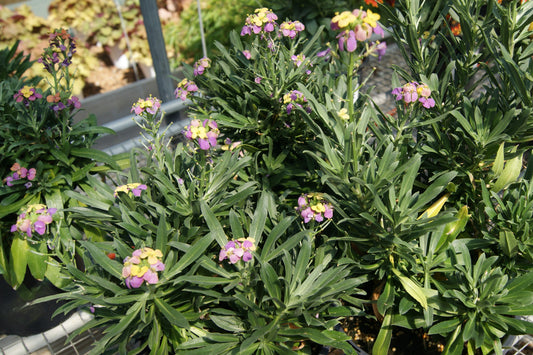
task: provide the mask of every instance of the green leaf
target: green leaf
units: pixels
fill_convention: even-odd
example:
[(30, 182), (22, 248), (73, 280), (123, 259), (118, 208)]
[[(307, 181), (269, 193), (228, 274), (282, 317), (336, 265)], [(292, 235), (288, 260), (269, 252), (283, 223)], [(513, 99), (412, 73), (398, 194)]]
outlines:
[(210, 319), (219, 327), (224, 330), (234, 333), (238, 333), (246, 331), (246, 329), (243, 323), (240, 318), (233, 316), (220, 316), (211, 314)]
[(189, 265), (194, 262), (198, 260), (208, 247), (214, 239), (212, 234), (209, 233), (198, 240), (191, 246), (184, 255), (180, 257), (176, 265), (169, 270), (168, 273), (164, 272), (165, 277), (170, 280), (182, 271)]
[(95, 264), (99, 265), (110, 274), (116, 278), (122, 279), (122, 264), (115, 260), (110, 259), (107, 255), (104, 250), (99, 248), (95, 243), (87, 241), (80, 241), (81, 245), (89, 252), (94, 260)]
[(522, 166), (522, 153), (506, 163), (504, 168), (501, 174), (491, 188), (491, 191), (495, 192), (499, 192), (509, 184), (517, 180), (520, 174)]
[(261, 278), (268, 293), (273, 299), (281, 300), (281, 286), (276, 272), (272, 266), (269, 263), (265, 262), (261, 265), (260, 272)]
[(492, 168), (492, 170), (496, 176), (498, 176), (502, 173), (504, 165), (504, 143), (503, 141), (500, 145), (495, 158)]
[(156, 240), (156, 249), (160, 249), (163, 253), (167, 248), (168, 238), (168, 230), (165, 215), (164, 213), (160, 215), (160, 217), (159, 224), (157, 229)]
[(408, 294), (416, 300), (424, 309), (428, 309), (427, 299), (425, 294), (422, 289), (419, 285), (409, 278), (403, 275), (396, 269), (392, 268), (393, 273), (395, 274)]
[(215, 239), (221, 248), (222, 248), (227, 244), (228, 240), (227, 236), (225, 234), (224, 230), (222, 226), (211, 209), (205, 201), (201, 200), (200, 205), (202, 214), (209, 228), (211, 234)]
[(392, 326), (392, 317), (390, 311), (389, 311), (384, 315), (384, 319), (377, 337), (374, 343), (372, 350), (372, 355), (388, 355), (388, 351), (391, 343), (393, 327)]
[(515, 237), (513, 232), (509, 230), (503, 230), (499, 232), (499, 243), (500, 247), (505, 255), (510, 257), (514, 257), (518, 252), (518, 243)]
[(75, 156), (90, 159), (96, 162), (106, 163), (114, 169), (120, 170), (120, 168), (116, 162), (111, 156), (104, 152), (96, 149), (86, 148), (72, 148), (70, 153)]
[(187, 320), (181, 312), (172, 307), (161, 298), (155, 296), (154, 301), (157, 307), (169, 322), (181, 328), (188, 328), (189, 324)]
[(31, 242), (29, 245), (30, 249), (27, 255), (27, 260), (28, 266), (33, 277), (38, 280), (42, 280), (44, 279), (47, 267), (48, 266), (47, 261), (49, 257), (47, 254), (47, 245), (45, 241), (41, 241), (35, 244)]
[(30, 248), (27, 240), (19, 236), (15, 236), (12, 242), (11, 249), (11, 257), (12, 265), (14, 276), (15, 285), (11, 285), (16, 288), (21, 285), (24, 280), (26, 272), (28, 255)]
[(260, 198), (257, 205), (250, 227), (250, 234), (249, 236), (255, 240), (256, 245), (260, 243), (262, 234), (264, 229), (267, 216), (267, 211), (268, 211), (267, 207), (268, 199), (266, 193), (263, 193)]
[(462, 321), (458, 318), (454, 318), (456, 319), (452, 319), (439, 322), (434, 325), (429, 329), (428, 334), (431, 335), (435, 334), (440, 335), (445, 335), (451, 332), (456, 330), (460, 325)]

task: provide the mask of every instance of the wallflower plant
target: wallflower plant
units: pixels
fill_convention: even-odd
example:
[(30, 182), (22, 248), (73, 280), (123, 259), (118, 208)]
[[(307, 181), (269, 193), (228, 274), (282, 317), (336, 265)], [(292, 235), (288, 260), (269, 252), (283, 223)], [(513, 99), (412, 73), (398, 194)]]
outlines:
[[(0, 174), (7, 184), (0, 188), (0, 212), (1, 224), (6, 231), (15, 223), (17, 211), (29, 204), (45, 204), (50, 208), (56, 209), (61, 217), (66, 217), (63, 210), (68, 204), (68, 192), (86, 181), (86, 174), (95, 168), (98, 163), (105, 163), (118, 169), (118, 165), (107, 154), (91, 148), (96, 138), (103, 133), (114, 133), (106, 128), (96, 126), (96, 118), (92, 116), (75, 124), (74, 117), (81, 107), (79, 99), (72, 95), (73, 85), (72, 73), (76, 56), (76, 41), (66, 29), (55, 29), (48, 36), (48, 44), (38, 61), (45, 69), (45, 77), (24, 78), (27, 67), (23, 62), (19, 62), (20, 70), (12, 70), (2, 81), (2, 88), (0, 97), (2, 116), (0, 123), (0, 139), (2, 147)], [(0, 253), (0, 266), (3, 270), (5, 280), (14, 287), (19, 287), (23, 281), (21, 266), (13, 275), (12, 257), (9, 253), (13, 242), (8, 233), (1, 236), (3, 247)], [(57, 273), (53, 276), (50, 272), (49, 277), (52, 282), (61, 285), (66, 280)], [(37, 84), (42, 81), (47, 84), (44, 89), (37, 88)], [(13, 63), (5, 64), (10, 67), (18, 62), (12, 56)], [(68, 244), (72, 237), (63, 240)], [(9, 49), (4, 49), (3, 53), (8, 53)], [(44, 277), (39, 273), (38, 280)], [(39, 248), (46, 248), (39, 243)]]
[[(348, 321), (361, 316), (378, 329), (371, 344), (358, 344), (374, 355), (387, 355), (400, 333), (427, 334), (449, 354), (502, 353), (502, 337), (533, 332), (531, 323), (513, 317), (533, 314), (533, 274), (531, 267), (532, 170), (529, 163), (531, 132), (531, 41), (529, 29), (533, 4), (453, 1), (424, 2), (409, 0), (379, 7), (383, 17), (362, 9), (340, 12), (329, 21), (333, 46), (321, 43), (322, 28), (311, 38), (305, 31), (284, 35), (281, 16), (263, 7), (243, 19), (244, 27), (230, 34), (231, 47), (218, 46), (221, 56), (211, 56), (209, 65), (185, 66), (185, 80), (178, 85), (177, 96), (191, 99), (191, 118), (183, 137), (209, 149), (192, 149), (181, 141), (166, 148), (163, 137), (151, 140), (162, 153), (158, 162), (148, 159), (141, 167), (138, 155), (152, 156), (148, 149), (131, 150), (129, 170), (106, 174), (106, 180), (91, 175), (77, 190), (67, 193), (72, 203), (67, 215), (68, 231), (88, 238), (74, 242), (82, 262), (71, 257), (73, 252), (58, 243), (53, 253), (73, 280), (64, 294), (47, 298), (69, 300), (59, 311), (94, 307), (94, 318), (85, 327), (107, 327), (91, 354), (100, 354), (116, 345), (123, 353), (133, 338), (139, 342), (138, 352), (244, 354), (310, 353), (323, 346), (356, 354), (348, 336), (335, 329), (352, 324)], [(367, 56), (379, 54), (379, 43), (369, 43), (368, 36), (381, 30), (380, 20), (392, 33), (408, 66), (392, 75), (389, 98), (396, 103), (396, 114), (383, 112), (358, 72)], [(120, 192), (116, 199), (114, 188), (141, 181), (148, 187), (137, 196)], [(452, 11), (461, 25), (462, 36), (455, 36), (445, 24), (445, 14)], [(407, 352), (425, 353), (424, 340), (412, 342)], [(297, 65), (292, 57), (302, 55), (311, 65)], [(136, 108), (144, 115), (148, 104), (144, 99)], [(220, 142), (209, 142), (212, 130)]]

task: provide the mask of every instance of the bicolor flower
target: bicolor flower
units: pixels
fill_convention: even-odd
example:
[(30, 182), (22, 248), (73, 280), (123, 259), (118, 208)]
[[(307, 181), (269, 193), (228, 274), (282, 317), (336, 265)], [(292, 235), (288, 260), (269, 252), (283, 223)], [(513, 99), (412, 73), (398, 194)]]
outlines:
[(198, 87), (197, 86), (193, 81), (189, 81), (189, 80), (185, 78), (178, 85), (174, 93), (176, 98), (180, 98), (183, 101), (187, 100), (189, 94), (198, 91)]
[(251, 261), (253, 257), (252, 252), (256, 250), (255, 241), (253, 238), (247, 237), (249, 238), (240, 238), (236, 240), (229, 241), (221, 250), (219, 254), (219, 261), (224, 261), (222, 260), (228, 259), (231, 264), (235, 264), (242, 259), (245, 262)]
[(10, 169), (13, 173), (9, 176), (4, 179), (7, 186), (13, 186), (13, 182), (18, 180), (25, 179), (30, 180), (24, 184), (27, 189), (33, 185), (30, 181), (34, 181), (36, 174), (36, 169), (34, 168), (27, 169), (26, 167), (21, 167), (19, 163), (14, 163)]
[(322, 222), (324, 218), (331, 219), (333, 215), (333, 209), (332, 205), (328, 203), (323, 199), (322, 194), (318, 193), (311, 193), (302, 195), (298, 199), (298, 205), (297, 209), (304, 220), (304, 223), (309, 223), (312, 219), (318, 222)]
[(145, 99), (139, 99), (136, 103), (132, 105), (130, 112), (134, 112), (135, 114), (136, 115), (140, 115), (146, 112), (152, 115), (155, 115), (160, 108), (161, 104), (161, 100), (151, 96), (150, 96)]
[(419, 102), (426, 108), (431, 108), (435, 106), (435, 102), (433, 98), (430, 97), (431, 91), (429, 87), (425, 84), (420, 84), (416, 82), (409, 82), (402, 86), (403, 87), (394, 88), (391, 93), (396, 96), (396, 100), (399, 101), (403, 100), (405, 104), (409, 104)]
[(115, 188), (114, 193), (114, 197), (118, 196), (119, 192), (122, 192), (128, 194), (131, 192), (135, 197), (139, 197), (141, 194), (142, 190), (146, 190), (147, 186), (143, 184), (137, 183), (129, 183), (131, 184), (122, 185)]
[(277, 15), (270, 10), (266, 8), (259, 8), (254, 11), (254, 14), (250, 15), (246, 18), (245, 24), (241, 31), (241, 36), (254, 34), (267, 33), (273, 32), (277, 25), (276, 20), (278, 19)]
[(198, 119), (192, 119), (190, 125), (185, 127), (185, 131), (184, 133), (186, 137), (191, 140), (197, 140), (197, 141), (201, 150), (208, 150), (212, 147), (215, 147), (217, 143), (217, 139), (220, 132), (217, 123), (213, 120), (209, 120), (207, 119), (202, 122)]
[(384, 36), (384, 32), (380, 25), (376, 22), (380, 19), (380, 14), (374, 13), (370, 10), (366, 11), (356, 9), (351, 12), (345, 11), (341, 13), (337, 13), (332, 19), (330, 25), (331, 29), (340, 31), (341, 32), (337, 35), (339, 50), (344, 51), (352, 52), (356, 50), (358, 41), (364, 41), (371, 37), (373, 33)]
[(209, 68), (211, 65), (211, 60), (209, 59), (210, 58), (204, 57), (195, 62), (193, 72), (194, 76), (202, 75), (205, 71), (205, 69)]
[(13, 97), (16, 102), (22, 102), (25, 106), (29, 106), (29, 103), (42, 98), (42, 95), (38, 92), (37, 92), (35, 88), (27, 86), (23, 86)]
[(300, 67), (303, 63), (305, 63), (306, 58), (304, 54), (300, 54), (296, 55), (292, 55), (291, 58), (291, 59), (296, 67)]
[(311, 108), (308, 104), (307, 100), (301, 92), (297, 90), (292, 90), (284, 95), (280, 100), (286, 107), (287, 114), (291, 114), (291, 113), (295, 107), (299, 107), (304, 109), (307, 113), (311, 113)]
[(45, 234), (47, 229), (47, 226), (53, 222), (53, 216), (57, 210), (56, 208), (48, 208), (43, 204), (33, 204), (27, 206), (18, 216), (16, 224), (12, 225), (10, 232), (19, 232), (27, 235), (30, 239), (35, 231), (41, 236)]
[(124, 260), (124, 265), (122, 271), (122, 276), (125, 280), (126, 286), (129, 288), (138, 288), (145, 282), (148, 284), (155, 284), (159, 282), (158, 272), (165, 270), (165, 266), (161, 260), (163, 256), (161, 251), (158, 249), (153, 249), (145, 246), (144, 248), (138, 249), (133, 252), (131, 257), (127, 256)]
[(280, 26), (280, 29), (283, 36), (288, 37), (292, 39), (296, 37), (297, 34), (305, 29), (305, 26), (299, 21), (285, 21), (287, 22), (283, 22)]

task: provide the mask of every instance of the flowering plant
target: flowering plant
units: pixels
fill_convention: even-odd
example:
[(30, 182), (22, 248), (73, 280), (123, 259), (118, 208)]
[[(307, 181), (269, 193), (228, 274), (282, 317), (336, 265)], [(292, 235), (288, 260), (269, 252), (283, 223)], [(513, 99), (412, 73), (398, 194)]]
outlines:
[(11, 240), (10, 247), (10, 258), (6, 259), (2, 258), (0, 265), (3, 271), (3, 275), (7, 282), (16, 288), (23, 283), (28, 268), (34, 278), (41, 281), (46, 277), (53, 278), (52, 274), (56, 270), (55, 265), (51, 263), (51, 253), (48, 248), (54, 244), (53, 237), (49, 230), (49, 226), (52, 224), (57, 208), (47, 208), (47, 206), (42, 204), (31, 204), (22, 209), (19, 213), (15, 224), (11, 225), (9, 236)]
[[(0, 224), (6, 229), (13, 225), (18, 211), (28, 204), (46, 204), (49, 208), (59, 210), (58, 214), (64, 217), (63, 208), (69, 203), (67, 192), (86, 181), (86, 173), (95, 167), (97, 163), (106, 162), (117, 167), (113, 160), (102, 152), (90, 148), (100, 133), (111, 133), (112, 131), (96, 125), (96, 118), (93, 116), (79, 122), (74, 123), (74, 117), (80, 108), (79, 99), (72, 94), (73, 79), (71, 65), (77, 49), (74, 38), (64, 29), (56, 29), (48, 37), (49, 44), (38, 61), (48, 75), (45, 79), (49, 86), (45, 91), (35, 85), (42, 79), (38, 77), (30, 79), (23, 78), (27, 64), (19, 61), (20, 70), (11, 70), (2, 81), (1, 107), (3, 114), (0, 123), (0, 141), (2, 145), (2, 154), (0, 160), (4, 168), (0, 168), (1, 179), (5, 183), (0, 186)], [(11, 278), (12, 268), (6, 266), (13, 262), (9, 253), (13, 240), (7, 235), (2, 235), (3, 248), (0, 252), (1, 258), (5, 264), (4, 278), (14, 287), (19, 287), (24, 279), (21, 267), (15, 276)], [(57, 274), (53, 282), (59, 284), (63, 283)], [(16, 58), (8, 58), (16, 62)]]
[[(529, 27), (533, 6), (491, 2), (487, 10), (478, 2), (443, 1), (436, 3), (405, 0), (392, 9), (384, 5), (384, 27), (390, 27), (409, 66), (395, 69), (388, 96), (397, 109), (389, 112), (372, 101), (373, 95), (358, 71), (368, 56), (379, 55), (379, 46), (366, 37), (378, 27), (377, 14), (359, 9), (333, 16), (329, 27), (338, 39), (326, 47), (317, 35), (310, 38), (302, 31), (284, 36), (276, 12), (262, 8), (247, 17), (240, 31), (231, 33), (232, 48), (219, 47), (221, 55), (211, 58), (210, 66), (188, 66), (178, 96), (192, 80), (199, 95), (191, 95), (191, 121), (184, 133), (208, 143), (209, 150), (193, 149), (182, 141), (166, 149), (158, 139), (162, 159), (139, 166), (138, 155), (152, 156), (148, 148), (131, 151), (129, 171), (114, 171), (105, 182), (93, 176), (76, 191), (68, 194), (76, 202), (69, 210), (70, 232), (89, 234), (92, 238), (75, 242), (82, 254), (85, 273), (63, 247), (54, 249), (74, 281), (60, 298), (69, 300), (65, 311), (84, 305), (96, 315), (87, 327), (105, 325), (108, 331), (93, 351), (95, 355), (116, 344), (122, 349), (136, 336), (140, 349), (160, 353), (311, 353), (321, 347), (333, 347), (355, 354), (349, 335), (336, 330), (363, 320), (377, 328), (370, 344), (355, 340), (375, 355), (383, 355), (398, 346), (399, 334), (424, 334), (423, 338), (411, 343), (408, 352), (425, 353), (428, 337), (448, 354), (502, 351), (501, 339), (506, 335), (532, 333), (532, 324), (513, 316), (533, 314), (531, 234), (533, 171), (525, 159), (531, 151), (531, 65)], [(440, 31), (444, 15), (452, 10), (461, 22), (462, 38), (454, 38), (457, 48), (445, 57), (442, 52), (432, 52), (424, 31)], [(114, 197), (115, 185), (146, 184), (139, 197), (127, 192)], [(216, 129), (216, 138), (226, 145), (210, 144), (207, 132)], [(431, 34), (441, 45), (446, 46), (447, 35)], [(483, 82), (474, 81), (476, 72), (483, 74)]]

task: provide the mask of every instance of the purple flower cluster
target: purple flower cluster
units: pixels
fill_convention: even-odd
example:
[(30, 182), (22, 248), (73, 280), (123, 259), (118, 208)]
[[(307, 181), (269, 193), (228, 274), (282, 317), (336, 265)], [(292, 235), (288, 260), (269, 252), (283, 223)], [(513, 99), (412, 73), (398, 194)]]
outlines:
[(72, 62), (72, 57), (76, 50), (75, 41), (65, 29), (56, 29), (49, 37), (49, 46), (44, 51), (42, 56), (38, 60), (38, 62), (43, 64), (44, 68), (50, 73), (57, 71), (56, 64), (60, 64), (60, 66), (65, 67), (69, 66)]
[(199, 145), (200, 149), (204, 150), (208, 150), (212, 147), (215, 147), (217, 143), (217, 139), (220, 132), (217, 124), (215, 121), (206, 119), (202, 122), (198, 119), (192, 119), (190, 125), (185, 127), (185, 137), (191, 140), (197, 140)]
[(133, 105), (130, 112), (134, 112), (136, 116), (137, 115), (140, 115), (146, 112), (149, 114), (154, 115), (157, 113), (161, 105), (161, 100), (158, 99), (151, 96), (147, 97), (149, 98), (143, 99), (138, 99), (138, 101), (134, 104)]
[(331, 219), (333, 215), (333, 209), (332, 205), (328, 203), (322, 198), (322, 194), (318, 193), (310, 193), (303, 195), (298, 198), (298, 205), (297, 209), (300, 213), (306, 224), (312, 220), (319, 222), (323, 222), (324, 218)]
[(140, 288), (144, 281), (148, 284), (155, 284), (159, 282), (158, 271), (165, 271), (165, 266), (161, 259), (163, 257), (162, 252), (158, 249), (153, 249), (145, 246), (144, 248), (138, 249), (133, 252), (131, 257), (127, 256), (124, 260), (124, 265), (122, 271), (122, 275), (125, 279), (126, 286), (129, 288)]
[(194, 76), (202, 75), (205, 71), (205, 69), (209, 68), (211, 65), (211, 60), (209, 59), (210, 58), (204, 57), (195, 62), (193, 69)]
[(276, 20), (278, 19), (277, 15), (270, 10), (266, 8), (259, 8), (254, 11), (254, 14), (248, 16), (242, 29), (240, 34), (241, 36), (254, 34), (267, 33), (273, 32), (275, 30), (275, 26), (277, 26)]
[(54, 208), (48, 208), (42, 204), (34, 204), (32, 205), (28, 205), (24, 211), (18, 216), (16, 224), (12, 225), (10, 232), (19, 232), (27, 235), (27, 237), (31, 238), (34, 231), (41, 235), (45, 234), (47, 227), (53, 220), (52, 216), (58, 210)]
[(133, 196), (138, 197), (141, 195), (141, 191), (147, 189), (147, 186), (143, 184), (137, 183), (129, 183), (131, 184), (122, 185), (115, 188), (114, 193), (114, 197), (118, 196), (119, 192), (122, 192), (128, 194), (131, 192)]
[(405, 104), (416, 103), (417, 101), (421, 103), (423, 107), (427, 108), (431, 108), (435, 106), (435, 102), (433, 98), (430, 97), (431, 93), (431, 89), (425, 84), (420, 84), (416, 82), (410, 82), (400, 87), (392, 89), (392, 94), (396, 96), (397, 101), (403, 100)]
[(283, 36), (288, 37), (292, 39), (296, 37), (297, 34), (305, 29), (305, 25), (298, 21), (285, 21), (287, 22), (283, 22), (280, 26), (280, 29)]
[(35, 88), (27, 86), (23, 86), (13, 97), (16, 102), (22, 102), (25, 106), (29, 106), (29, 103), (42, 98), (42, 95), (38, 92), (37, 92)]
[(303, 109), (308, 113), (311, 113), (311, 108), (308, 104), (307, 100), (301, 92), (297, 90), (292, 90), (284, 95), (280, 100), (286, 107), (287, 114), (291, 114), (291, 113), (295, 107), (299, 107)]
[(71, 109), (79, 109), (81, 106), (81, 104), (78, 97), (76, 96), (72, 96), (71, 98), (67, 99), (67, 101), (66, 106), (63, 102), (59, 92), (54, 95), (48, 95), (46, 100), (48, 101), (46, 102), (52, 103), (52, 109), (57, 112), (62, 110), (68, 107), (71, 107)]
[(330, 24), (331, 30), (339, 30), (340, 32), (337, 36), (339, 48), (342, 51), (352, 52), (356, 50), (358, 41), (362, 42), (370, 38), (373, 33), (384, 36), (384, 31), (377, 22), (380, 18), (379, 14), (374, 13), (370, 10), (365, 11), (358, 9), (351, 11), (345, 11), (333, 17)]
[(36, 169), (32, 168), (28, 169), (24, 167), (21, 167), (19, 163), (15, 163), (10, 169), (13, 173), (9, 176), (4, 179), (7, 186), (13, 186), (13, 181), (15, 181), (23, 179), (27, 179), (29, 181), (24, 184), (27, 189), (32, 186), (32, 182), (35, 178), (36, 174)]
[(185, 78), (178, 85), (174, 93), (176, 98), (181, 98), (182, 102), (183, 101), (187, 100), (188, 96), (190, 93), (198, 91), (198, 87), (197, 86), (193, 81), (189, 81), (189, 80)]
[(228, 259), (231, 264), (235, 264), (242, 259), (245, 263), (253, 259), (252, 252), (256, 250), (255, 241), (254, 239), (249, 237), (250, 238), (240, 238), (237, 240), (229, 241), (219, 253), (219, 261), (224, 261), (222, 260)]

